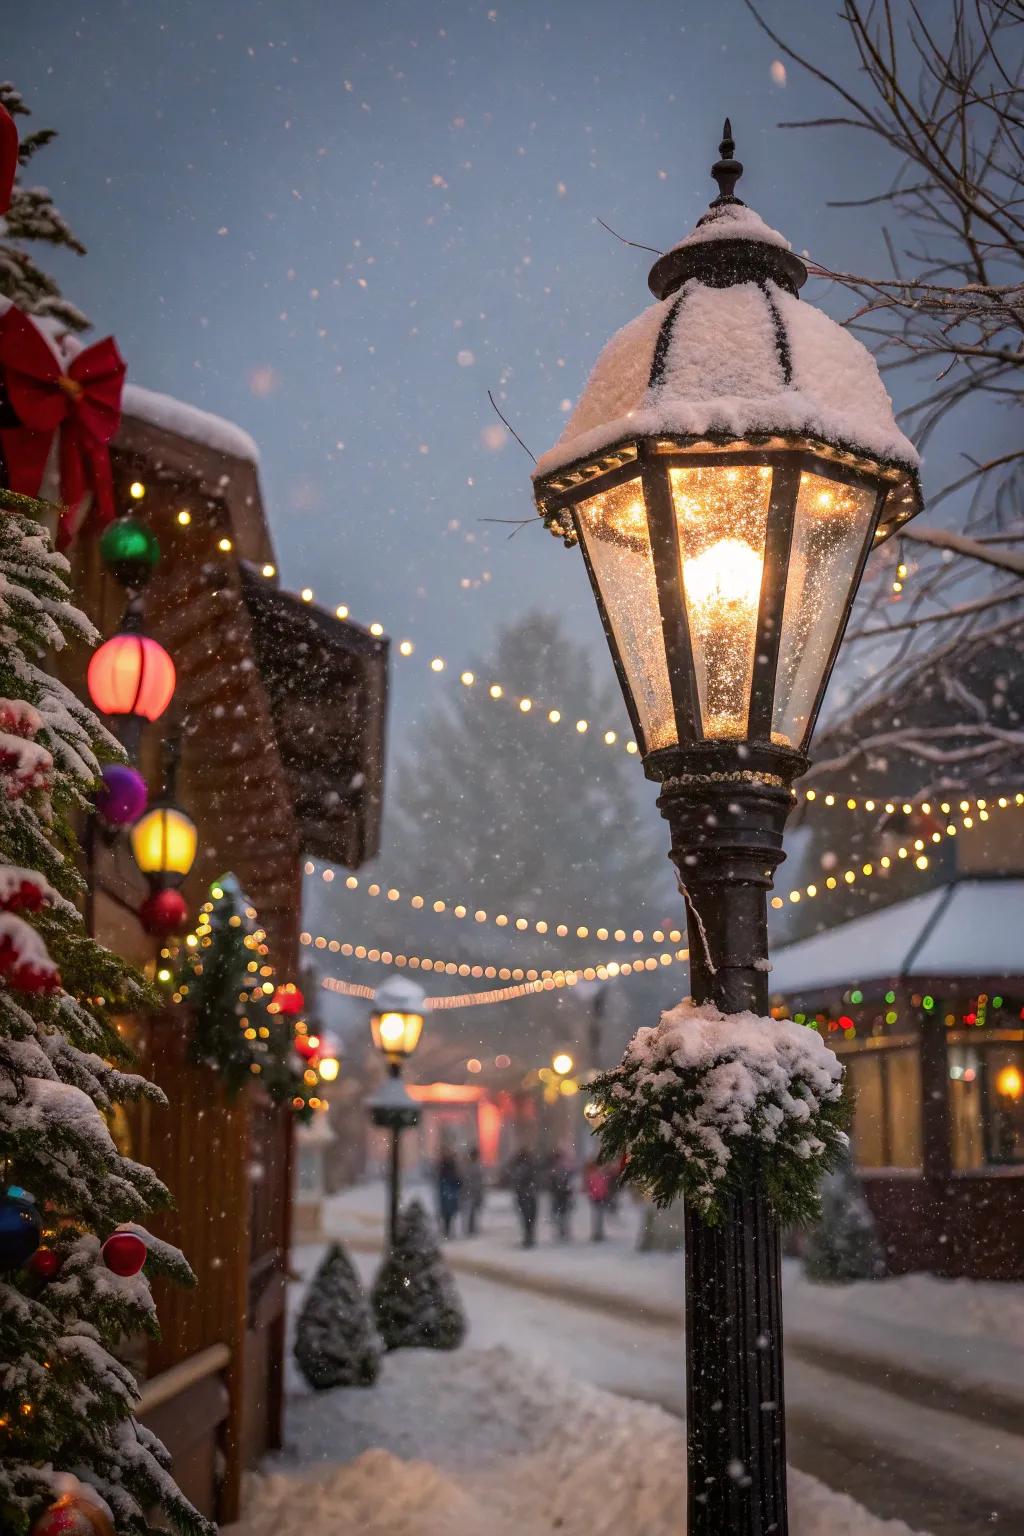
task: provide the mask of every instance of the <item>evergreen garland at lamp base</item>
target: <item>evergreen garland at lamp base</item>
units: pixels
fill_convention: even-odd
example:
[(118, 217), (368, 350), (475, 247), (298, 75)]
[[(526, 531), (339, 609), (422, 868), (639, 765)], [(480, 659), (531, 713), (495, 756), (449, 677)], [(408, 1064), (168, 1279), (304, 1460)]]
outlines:
[(340, 1244), (334, 1243), (328, 1250), (311, 1283), (303, 1303), (296, 1329), (294, 1356), (305, 1380), (314, 1390), (371, 1385), (377, 1378), (382, 1350), (369, 1303), (352, 1263)]
[(467, 1322), (453, 1277), (443, 1258), (434, 1229), (420, 1201), (413, 1201), (399, 1214), (393, 1247), (376, 1275), (372, 1296), (378, 1331), (387, 1349), (410, 1348), (455, 1349), (463, 1342), (467, 1329)]
[(664, 1014), (655, 1028), (641, 1028), (627, 1047), (621, 1064), (588, 1084), (591, 1099), (587, 1112), (600, 1144), (600, 1161), (612, 1163), (625, 1159), (624, 1176), (662, 1207), (683, 1196), (710, 1226), (721, 1221), (727, 1199), (760, 1183), (783, 1224), (806, 1225), (817, 1217), (819, 1177), (837, 1166), (847, 1147), (846, 1130), (852, 1107), (843, 1092), (843, 1066), (816, 1031), (806, 1026), (747, 1013), (723, 1015), (711, 1004), (696, 1005), (688, 1000)]

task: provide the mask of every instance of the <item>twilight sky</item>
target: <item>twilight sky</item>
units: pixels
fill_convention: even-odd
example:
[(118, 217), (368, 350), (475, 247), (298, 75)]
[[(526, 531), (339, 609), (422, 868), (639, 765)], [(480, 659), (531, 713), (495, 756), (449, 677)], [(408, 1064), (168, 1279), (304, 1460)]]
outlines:
[[(634, 240), (664, 248), (690, 229), (715, 192), (708, 173), (727, 112), (747, 171), (738, 191), (775, 227), (827, 265), (861, 272), (890, 270), (874, 212), (828, 209), (827, 201), (879, 192), (892, 171), (872, 139), (834, 131), (780, 131), (778, 121), (833, 109), (826, 92), (779, 59), (740, 0), (496, 0), (378, 0), (87, 0), (33, 0), (6, 34), (3, 70), (25, 93), (37, 125), (61, 130), (36, 165), (90, 254), (53, 260), (65, 289), (94, 320), (94, 335), (116, 334), (134, 380), (240, 422), (261, 444), (264, 488), (284, 582), (418, 643), (415, 662), (396, 661), (391, 745), (398, 752), (416, 715), (444, 686), (425, 665), (439, 651), (457, 670), (487, 645), (497, 626), (535, 607), (557, 612), (610, 668), (582, 563), (533, 526), (514, 538), (485, 520), (530, 514), (529, 460), (490, 413), (489, 387), (535, 453), (552, 444), (604, 340), (648, 303), (648, 256), (621, 245), (594, 222), (597, 215)], [(848, 44), (832, 7), (812, 0), (762, 0), (768, 19), (802, 49), (854, 80)], [(810, 287), (807, 294), (842, 316), (849, 301)]]
[[(582, 634), (599, 635), (581, 564), (531, 527), (512, 542), (482, 518), (528, 515), (530, 462), (490, 413), (489, 386), (534, 453), (553, 442), (603, 340), (647, 303), (647, 256), (620, 245), (593, 221), (598, 214), (634, 240), (665, 247), (691, 227), (715, 191), (708, 177), (724, 113), (731, 113), (746, 174), (739, 191), (797, 246), (834, 265), (882, 266), (882, 245), (863, 214), (827, 210), (827, 198), (876, 191), (886, 171), (872, 144), (835, 133), (780, 132), (777, 120), (818, 111), (826, 97), (794, 72), (781, 84), (774, 50), (738, 0), (571, 0), (510, 3), (325, 0), (126, 0), (35, 0), (5, 39), (5, 71), (24, 91), (38, 124), (54, 125), (62, 136), (36, 163), (90, 254), (53, 263), (96, 327), (116, 334), (133, 379), (241, 422), (261, 443), (265, 487), (284, 580), (321, 598), (458, 659), (531, 602), (561, 609)], [(771, 21), (819, 58), (845, 44), (831, 7), (800, 0), (765, 0)]]

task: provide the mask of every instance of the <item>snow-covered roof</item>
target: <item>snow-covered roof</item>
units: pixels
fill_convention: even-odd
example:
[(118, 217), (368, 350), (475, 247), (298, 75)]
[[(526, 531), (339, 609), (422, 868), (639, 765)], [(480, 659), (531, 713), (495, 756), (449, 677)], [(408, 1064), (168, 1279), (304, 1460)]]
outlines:
[(236, 424), (167, 395), (127, 383), (123, 390), (122, 407), (124, 413), (232, 457), (244, 459), (254, 463), (259, 463), (259, 449), (252, 437)]
[(773, 956), (771, 993), (790, 997), (849, 984), (901, 978), (987, 978), (1024, 975), (1024, 879), (979, 879), (959, 881), (873, 912), (778, 950)]
[(664, 296), (616, 333), (605, 346), (557, 444), (539, 459), (534, 478), (539, 481), (571, 464), (638, 435), (746, 437), (784, 433), (809, 438), (916, 472), (918, 453), (896, 424), (891, 401), (871, 355), (858, 339), (796, 293), (807, 272), (782, 236), (742, 202), (713, 207), (692, 233), (655, 263), (650, 286)]

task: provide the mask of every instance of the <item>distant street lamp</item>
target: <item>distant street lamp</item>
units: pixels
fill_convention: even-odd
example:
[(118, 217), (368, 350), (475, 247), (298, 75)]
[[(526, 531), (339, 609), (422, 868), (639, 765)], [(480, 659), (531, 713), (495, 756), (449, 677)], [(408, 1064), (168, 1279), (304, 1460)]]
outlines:
[(572, 1072), (574, 1064), (573, 1057), (567, 1052), (563, 1051), (555, 1054), (552, 1059), (552, 1066), (554, 1070), (560, 1077), (564, 1077)]
[(404, 1129), (415, 1127), (420, 1117), (419, 1108), (401, 1081), (402, 1066), (418, 1046), (424, 1022), (425, 996), (422, 988), (407, 976), (393, 975), (376, 990), (370, 1021), (373, 1043), (388, 1061), (388, 1076), (368, 1103), (373, 1124), (391, 1131), (389, 1180), (388, 1229), (389, 1247), (394, 1245), (399, 1210), (400, 1194), (400, 1136)]
[[(654, 262), (649, 285), (659, 301), (609, 341), (558, 446), (539, 461), (534, 482), (538, 508), (552, 532), (581, 548), (647, 775), (658, 781), (688, 919), (692, 995), (725, 1013), (769, 1011), (766, 902), (807, 747), (869, 552), (921, 509), (916, 454), (898, 429), (872, 357), (847, 331), (797, 298), (808, 272), (783, 239), (733, 194), (741, 169), (727, 121), (714, 176), (720, 193), (691, 235)], [(686, 1206), (688, 1536), (784, 1536), (787, 1529), (778, 1222), (760, 1189), (733, 1198), (721, 1226), (708, 1227)]]

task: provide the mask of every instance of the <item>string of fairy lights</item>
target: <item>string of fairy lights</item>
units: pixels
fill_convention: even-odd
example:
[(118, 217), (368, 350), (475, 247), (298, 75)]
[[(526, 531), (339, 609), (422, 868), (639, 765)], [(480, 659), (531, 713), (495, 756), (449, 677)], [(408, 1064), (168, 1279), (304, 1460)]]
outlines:
[[(571, 726), (577, 736), (599, 740), (608, 747), (617, 747), (634, 756), (640, 751), (637, 742), (619, 729), (601, 726), (564, 708), (545, 704), (518, 693), (500, 681), (485, 682), (468, 668), (457, 672), (461, 685), (467, 688), (479, 688), (486, 698), (505, 703), (522, 715), (542, 720), (551, 725)], [(809, 788), (796, 791), (797, 800), (855, 811), (883, 811), (891, 815), (899, 809), (908, 814), (917, 809), (928, 815), (932, 808), (929, 804), (897, 798), (868, 797), (838, 791), (822, 792)], [(429, 658), (428, 669), (431, 675), (449, 677), (456, 674), (456, 665), (446, 656), (434, 655)], [(399, 657), (407, 661), (422, 652), (412, 638), (401, 638), (395, 648)], [(909, 573), (905, 560), (901, 559), (896, 569), (892, 590), (898, 595), (903, 591)], [(279, 575), (277, 565), (270, 561), (250, 566), (268, 581), (275, 581)], [(350, 620), (350, 607), (343, 603), (320, 605), (340, 620)], [(960, 810), (984, 809), (990, 802), (983, 798), (959, 799)], [(383, 622), (374, 620), (362, 626), (374, 638), (382, 638), (386, 632)], [(302, 602), (312, 605), (318, 602), (313, 587), (303, 586), (296, 594)], [(177, 512), (177, 521), (183, 528), (191, 525), (194, 517), (187, 508)], [(217, 544), (220, 552), (229, 553), (234, 549), (233, 539), (224, 535)], [(131, 486), (132, 498), (143, 499), (146, 488), (140, 481)], [(942, 802), (938, 808), (946, 815), (953, 809), (951, 802)], [(1024, 797), (1017, 795), (1017, 804), (1024, 804)]]
[(628, 976), (635, 970), (652, 970), (688, 959), (688, 950), (684, 948), (621, 962), (616, 961), (556, 968), (514, 967), (441, 959), (428, 955), (412, 955), (303, 932), (300, 936), (301, 944), (371, 963), (475, 979), (495, 979), (544, 987), (544, 983), (558, 977), (574, 976), (581, 980), (614, 978), (621, 974)]
[[(532, 978), (512, 985), (463, 993), (428, 996), (424, 1004), (433, 1012), (511, 1001), (543, 991), (570, 989), (584, 982), (614, 980), (652, 971), (688, 959), (688, 949), (677, 952), (645, 957), (629, 962), (611, 962), (580, 968), (533, 973)], [(338, 977), (324, 977), (321, 984), (325, 990), (369, 1000), (376, 996), (376, 989)], [(493, 967), (456, 967), (454, 972), (448, 970), (455, 962), (439, 962), (422, 968), (438, 970), (442, 964), (448, 974), (505, 974), (504, 969), (497, 970)], [(380, 963), (397, 964), (399, 957), (384, 958), (384, 953), (377, 953)], [(406, 957), (409, 965), (418, 957)]]
[[(496, 913), (442, 896), (403, 893), (398, 887), (350, 874), (341, 881), (346, 891), (432, 913), (521, 933), (531, 932), (549, 939), (594, 939), (602, 943), (678, 943), (685, 937), (678, 928), (653, 929), (614, 927), (569, 919), (529, 918), (500, 911)], [(1011, 797), (960, 803), (960, 818), (896, 846), (891, 853), (822, 876), (821, 880), (790, 891), (787, 898), (775, 895), (771, 905), (778, 910), (788, 901), (794, 904), (875, 877), (884, 877), (891, 868), (909, 860), (921, 872), (930, 866), (928, 850), (990, 818), (994, 810), (1024, 807), (1024, 793)], [(302, 941), (361, 959), (359, 948), (322, 935), (304, 935)], [(321, 870), (321, 880), (330, 885), (337, 878), (334, 870), (327, 866)], [(933, 815), (933, 806), (926, 802), (915, 808), (926, 816)], [(946, 801), (934, 808), (949, 816), (952, 807)], [(316, 865), (308, 860), (304, 868), (307, 875), (315, 874)], [(524, 972), (525, 980), (536, 979)], [(864, 809), (873, 808), (874, 802), (869, 802)], [(914, 809), (908, 802), (903, 809)]]
[[(993, 810), (1024, 806), (1024, 792), (991, 798), (977, 796), (935, 801), (876, 797), (810, 787), (797, 793), (797, 803), (856, 813), (917, 816), (925, 820), (960, 816), (907, 841), (874, 860), (867, 860), (772, 898), (774, 909), (818, 897), (882, 875), (903, 861), (924, 872), (929, 866), (929, 850), (943, 841), (988, 820)], [(575, 984), (577, 980), (606, 979), (686, 958), (687, 951), (634, 961), (552, 971), (440, 961), (428, 956), (410, 956), (304, 932), (301, 942), (357, 959), (454, 975), (503, 980), (511, 984), (487, 991), (432, 999), (435, 1007), (469, 1006), (472, 1001), (507, 1001), (530, 992)], [(487, 910), (437, 895), (404, 894), (396, 887), (350, 875), (344, 881), (346, 889), (441, 915), (554, 938), (596, 939), (599, 943), (645, 943), (647, 929), (515, 915)], [(521, 694), (496, 680), (488, 682), (468, 668), (457, 673), (461, 686), (552, 726), (572, 727), (573, 734), (637, 756), (639, 748), (636, 740), (611, 727), (602, 728), (587, 718)], [(445, 655), (430, 656), (427, 670), (435, 677), (454, 675), (456, 669)], [(332, 990), (344, 990), (355, 996), (372, 997), (374, 989), (328, 977)], [(395, 647), (399, 659), (409, 660), (419, 653), (415, 640), (401, 637)], [(653, 928), (651, 941), (678, 943), (683, 937), (679, 929)], [(909, 573), (901, 558), (892, 586), (899, 596)], [(276, 579), (278, 567), (270, 561), (255, 567), (268, 582)], [(385, 626), (377, 619), (364, 626), (374, 638), (384, 637)], [(296, 594), (306, 604), (316, 603), (315, 591), (306, 585)], [(350, 619), (349, 605), (339, 602), (332, 611), (339, 620)], [(176, 516), (182, 528), (192, 523), (192, 514), (184, 508)], [(228, 554), (234, 545), (227, 535), (219, 540), (219, 549)], [(335, 870), (324, 868), (321, 879), (328, 884), (335, 880)], [(132, 485), (133, 498), (145, 495), (145, 486)], [(306, 875), (315, 874), (315, 864), (306, 863)]]

